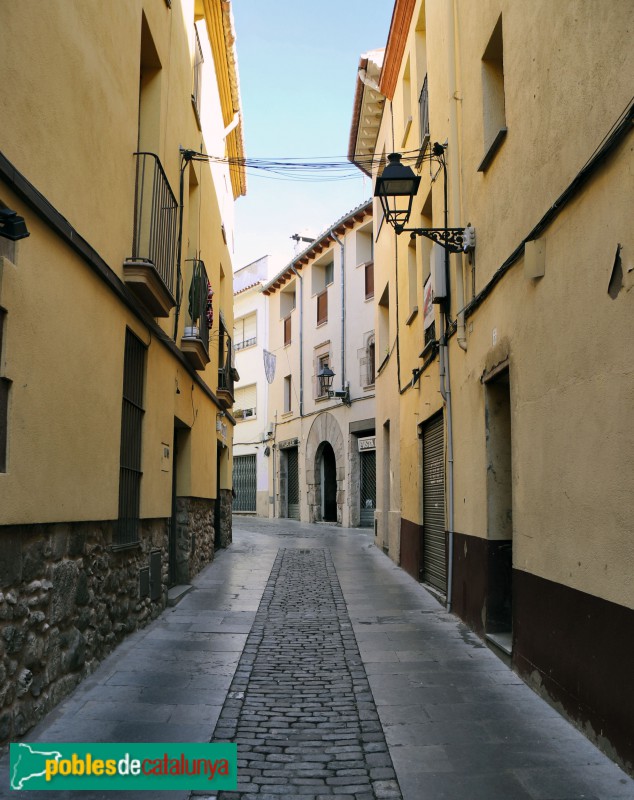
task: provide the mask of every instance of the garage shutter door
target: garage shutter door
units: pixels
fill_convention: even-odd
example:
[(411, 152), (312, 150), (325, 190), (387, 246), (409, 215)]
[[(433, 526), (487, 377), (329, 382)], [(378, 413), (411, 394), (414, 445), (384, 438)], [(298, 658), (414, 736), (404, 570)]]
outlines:
[(441, 591), (446, 593), (446, 549), (445, 545), (444, 452), (443, 418), (439, 416), (426, 425), (423, 431), (423, 539), (423, 580)]

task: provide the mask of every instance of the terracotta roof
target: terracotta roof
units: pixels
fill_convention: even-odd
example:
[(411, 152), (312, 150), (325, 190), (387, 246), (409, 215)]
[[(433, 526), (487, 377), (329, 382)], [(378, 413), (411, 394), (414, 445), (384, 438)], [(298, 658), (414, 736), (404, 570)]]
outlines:
[(301, 252), (272, 279), (263, 287), (263, 293), (267, 295), (272, 294), (292, 277), (295, 270), (300, 270), (313, 259), (329, 247), (331, 241), (335, 241), (333, 234), (338, 235), (343, 234), (357, 223), (363, 221), (367, 216), (371, 216), (373, 208), (372, 199), (366, 201), (342, 217)]

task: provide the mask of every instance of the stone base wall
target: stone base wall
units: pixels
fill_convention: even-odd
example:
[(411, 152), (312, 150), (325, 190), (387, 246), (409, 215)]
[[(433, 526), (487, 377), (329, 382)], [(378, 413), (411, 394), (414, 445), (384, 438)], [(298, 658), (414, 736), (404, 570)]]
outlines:
[(175, 576), (177, 584), (187, 584), (205, 566), (214, 559), (214, 512), (215, 500), (191, 497), (177, 497), (176, 533), (176, 572)]
[[(112, 521), (0, 527), (0, 720), (0, 744), (23, 735), (70, 692), (129, 633), (143, 626), (158, 615), (165, 606), (167, 593), (167, 520), (142, 520), (140, 545), (115, 551), (111, 547), (117, 523)], [(140, 570), (149, 567), (151, 551), (161, 551), (160, 587), (154, 586), (155, 601), (141, 595)]]
[(220, 489), (220, 529), (217, 543), (219, 547), (224, 548), (232, 543), (232, 506), (233, 498), (231, 489)]

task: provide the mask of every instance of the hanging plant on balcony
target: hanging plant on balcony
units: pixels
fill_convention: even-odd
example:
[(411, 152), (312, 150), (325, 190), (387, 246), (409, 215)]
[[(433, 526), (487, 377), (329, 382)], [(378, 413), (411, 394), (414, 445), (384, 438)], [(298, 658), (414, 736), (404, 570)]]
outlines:
[(200, 314), (202, 305), (202, 275), (201, 262), (197, 260), (193, 264), (192, 276), (188, 298), (188, 309), (192, 327), (195, 328), (194, 335), (198, 336)]
[(208, 279), (207, 281), (207, 296), (206, 315), (208, 324), (208, 328), (211, 333), (213, 323), (213, 309), (212, 300), (214, 292)]

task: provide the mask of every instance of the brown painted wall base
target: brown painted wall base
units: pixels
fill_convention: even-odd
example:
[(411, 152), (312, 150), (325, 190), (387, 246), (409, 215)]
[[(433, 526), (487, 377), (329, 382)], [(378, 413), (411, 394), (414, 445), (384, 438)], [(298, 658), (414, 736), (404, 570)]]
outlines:
[(510, 540), (490, 540), (454, 532), (454, 571), (452, 600), (454, 612), (479, 634), (510, 629)]
[(422, 548), (423, 526), (416, 524), (401, 517), (400, 565), (404, 570), (416, 580), (420, 580), (422, 564)]
[(634, 656), (634, 610), (624, 607), (519, 570), (513, 570), (514, 633), (513, 664), (517, 671), (533, 688), (564, 709), (567, 715), (599, 746), (632, 773), (634, 765)]

